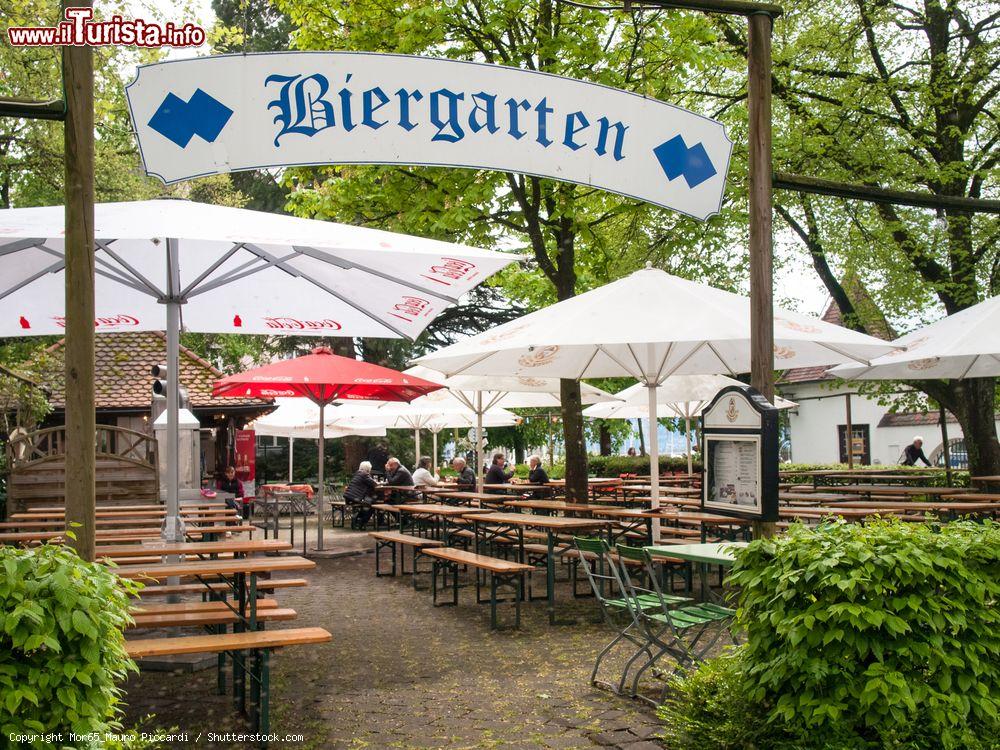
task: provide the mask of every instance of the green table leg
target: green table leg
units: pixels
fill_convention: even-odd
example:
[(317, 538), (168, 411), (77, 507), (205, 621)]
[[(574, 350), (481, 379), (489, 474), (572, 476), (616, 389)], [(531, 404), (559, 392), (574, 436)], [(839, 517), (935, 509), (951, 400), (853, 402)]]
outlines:
[(547, 605), (550, 625), (554, 625), (556, 621), (555, 614), (555, 572), (554, 549), (554, 536), (551, 528), (547, 533), (547, 565), (546, 569), (547, 583)]

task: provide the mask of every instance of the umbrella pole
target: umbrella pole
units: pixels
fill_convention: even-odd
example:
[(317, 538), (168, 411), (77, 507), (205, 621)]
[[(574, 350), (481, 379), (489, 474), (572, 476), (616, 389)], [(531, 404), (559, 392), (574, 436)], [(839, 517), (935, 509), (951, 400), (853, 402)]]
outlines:
[(940, 410), (940, 427), (942, 439), (942, 446), (946, 472), (946, 480), (948, 487), (952, 486), (952, 474), (950, 462), (950, 450), (945, 408), (941, 405)]
[(691, 420), (689, 415), (685, 419), (685, 433), (686, 441), (687, 463), (687, 469), (689, 477), (693, 472), (692, 444), (691, 437)]
[(432, 431), (432, 472), (436, 477), (438, 462), (438, 445), (437, 443), (438, 431)]
[[(651, 478), (651, 508), (655, 510), (660, 507), (659, 498), (659, 455), (657, 405), (657, 387), (655, 383), (647, 383), (648, 399), (649, 451)], [(660, 536), (660, 524), (659, 519), (653, 517), (651, 526), (652, 536), (651, 543), (657, 544)]]
[(484, 478), (483, 447), (483, 422), (482, 391), (476, 391), (476, 445), (477, 467), (477, 492), (483, 492)]
[(415, 446), (414, 469), (419, 464), (420, 456), (420, 441), (421, 437), (419, 428), (415, 428), (414, 432)]
[(317, 520), (318, 524), (317, 535), (317, 551), (324, 551), (323, 533), (324, 531), (324, 507), (325, 483), (324, 479), (325, 447), (325, 414), (324, 416), (325, 403), (320, 402), (319, 429), (319, 441), (318, 485), (317, 502)]
[(161, 533), (162, 538), (169, 542), (181, 542), (185, 537), (185, 527), (179, 515), (179, 371), (180, 302), (170, 301), (166, 303), (167, 323), (166, 351), (167, 357), (167, 426), (165, 463), (166, 467), (166, 499), (165, 518)]
[(294, 438), (289, 436), (288, 451), (289, 449), (288, 462), (288, 468), (289, 484), (291, 485), (293, 482), (293, 450)]

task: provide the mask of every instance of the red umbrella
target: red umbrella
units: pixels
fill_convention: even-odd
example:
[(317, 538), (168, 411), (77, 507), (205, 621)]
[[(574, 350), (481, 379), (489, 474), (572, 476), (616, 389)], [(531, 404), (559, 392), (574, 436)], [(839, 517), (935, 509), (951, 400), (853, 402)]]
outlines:
[(355, 399), (389, 401), (409, 401), (442, 388), (440, 384), (380, 366), (333, 354), (328, 347), (317, 347), (311, 354), (275, 363), (223, 378), (214, 384), (213, 395), (219, 397), (251, 396), (258, 397), (307, 397), (319, 406), (319, 486), (317, 510), (318, 526), (317, 549), (323, 550), (324, 452), (324, 407), (334, 401)]

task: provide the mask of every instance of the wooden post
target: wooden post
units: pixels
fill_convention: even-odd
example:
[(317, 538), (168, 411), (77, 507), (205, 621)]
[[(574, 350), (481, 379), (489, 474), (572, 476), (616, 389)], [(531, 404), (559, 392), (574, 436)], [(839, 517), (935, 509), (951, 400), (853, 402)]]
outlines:
[(848, 469), (853, 470), (854, 466), (853, 440), (852, 405), (851, 392), (844, 395), (846, 400), (845, 408), (846, 418), (845, 434), (846, 449)]
[[(751, 383), (769, 402), (774, 400), (774, 374), (772, 215), (771, 52), (772, 17), (763, 13), (748, 15), (749, 209), (750, 246), (749, 251), (751, 314)], [(754, 521), (752, 526), (753, 538), (771, 537), (775, 532), (775, 522)]]
[(945, 462), (946, 480), (947, 486), (952, 487), (952, 471), (950, 463), (950, 452), (949, 439), (947, 425), (947, 417), (945, 408), (941, 405), (940, 410), (940, 427), (942, 442), (943, 457)]
[[(91, 47), (63, 47), (62, 66), (67, 110), (64, 130), (65, 194), (65, 416), (66, 438), (65, 469), (66, 524), (80, 524), (72, 529), (77, 538), (70, 542), (84, 560), (93, 560), (95, 555), (95, 454), (94, 331), (95, 309), (94, 278), (94, 152), (93, 60)], [(90, 6), (93, 0), (74, 0), (69, 4), (75, 7)]]

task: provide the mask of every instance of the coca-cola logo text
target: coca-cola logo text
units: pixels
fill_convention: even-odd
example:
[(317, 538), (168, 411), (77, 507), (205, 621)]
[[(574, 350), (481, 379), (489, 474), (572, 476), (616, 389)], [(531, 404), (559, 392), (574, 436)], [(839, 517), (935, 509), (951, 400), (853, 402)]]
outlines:
[(264, 317), (265, 326), (272, 329), (281, 330), (341, 330), (342, 326), (337, 322), (331, 319), (315, 320), (301, 320), (290, 317)]
[(445, 257), (440, 264), (431, 266), (428, 274), (422, 274), (423, 277), (446, 286), (451, 286), (453, 281), (470, 280), (476, 276), (476, 265), (470, 262), (459, 259)]
[(419, 317), (422, 317), (430, 312), (430, 301), (423, 298), (412, 296), (404, 296), (401, 302), (395, 304), (389, 314), (407, 322), (412, 322)]
[[(133, 316), (124, 314), (120, 314), (111, 316), (96, 318), (94, 324), (96, 329), (103, 329), (123, 327), (131, 327), (138, 326), (140, 322), (139, 319)], [(58, 326), (62, 328), (66, 327), (65, 317), (61, 316), (53, 316), (53, 319)]]

